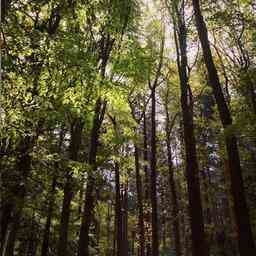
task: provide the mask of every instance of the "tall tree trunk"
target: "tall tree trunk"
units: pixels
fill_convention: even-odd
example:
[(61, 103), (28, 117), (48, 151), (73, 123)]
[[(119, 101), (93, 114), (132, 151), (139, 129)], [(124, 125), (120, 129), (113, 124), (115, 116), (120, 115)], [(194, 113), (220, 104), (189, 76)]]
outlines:
[(143, 157), (144, 163), (145, 181), (145, 189), (144, 194), (145, 192), (145, 201), (148, 202), (149, 198), (150, 190), (149, 181), (148, 164), (148, 139), (147, 124), (146, 115), (146, 111), (144, 111), (143, 116)]
[[(41, 253), (42, 256), (47, 256), (48, 254), (49, 243), (50, 235), (51, 224), (53, 211), (54, 209), (55, 195), (56, 191), (57, 179), (57, 174), (54, 174), (49, 195), (48, 204), (48, 208), (47, 215), (44, 232), (43, 236), (43, 240), (42, 244)], [(62, 126), (60, 133), (59, 142), (57, 148), (58, 154), (59, 152), (60, 154), (63, 141), (65, 134), (63, 127)], [(55, 171), (57, 171), (58, 167), (58, 163), (56, 162), (54, 166), (55, 166)]]
[(139, 238), (139, 255), (137, 256), (144, 256), (145, 254), (145, 245), (144, 226), (144, 218), (143, 203), (142, 184), (140, 172), (139, 155), (139, 151), (137, 145), (134, 145), (134, 152), (135, 162), (136, 182), (137, 197), (138, 211), (138, 218)]
[(156, 89), (158, 85), (158, 81), (160, 77), (163, 64), (164, 44), (165, 40), (165, 36), (162, 30), (162, 35), (160, 48), (159, 55), (159, 61), (156, 72), (155, 78), (153, 84), (149, 81), (149, 85), (151, 92), (151, 128), (150, 151), (150, 164), (151, 186), (151, 201), (152, 213), (151, 217), (152, 229), (152, 256), (159, 256), (159, 238), (158, 221), (158, 217), (157, 194), (157, 186), (156, 155)]
[[(74, 182), (71, 171), (67, 169), (66, 174), (66, 178), (64, 186), (64, 195), (62, 207), (60, 226), (59, 234), (58, 249), (57, 255), (60, 256), (65, 256), (67, 255), (68, 233), (69, 222), (70, 216), (70, 212), (71, 202), (74, 194), (73, 187), (73, 182)], [(70, 131), (71, 135), (69, 150), (69, 159), (76, 161), (78, 160), (78, 156), (81, 143), (81, 138), (82, 134), (83, 124), (82, 120), (79, 118), (75, 119), (71, 125), (71, 127)]]
[(175, 251), (177, 256), (181, 256), (181, 251), (180, 232), (179, 209), (179, 206), (177, 194), (177, 190), (174, 177), (173, 162), (172, 158), (171, 137), (171, 133), (176, 120), (177, 114), (173, 117), (173, 120), (170, 120), (170, 117), (168, 108), (168, 104), (169, 88), (167, 88), (166, 100), (164, 106), (165, 104), (166, 124), (165, 131), (166, 135), (167, 157), (169, 172), (169, 182), (171, 194), (172, 212), (172, 231), (174, 238)]
[(186, 174), (188, 189), (190, 222), (192, 237), (192, 256), (207, 256), (208, 252), (205, 237), (202, 206), (199, 179), (199, 172), (196, 149), (196, 143), (194, 134), (193, 113), (193, 104), (192, 93), (188, 82), (187, 67), (187, 43), (186, 34), (187, 32), (184, 17), (184, 3), (182, 3), (183, 9), (181, 12), (176, 5), (175, 8), (176, 15), (178, 24), (176, 24), (175, 18), (173, 19), (175, 28), (174, 27), (174, 32), (177, 54), (177, 63), (180, 81), (181, 93), (181, 102), (183, 122), (184, 136), (186, 158)]
[(116, 245), (116, 255), (118, 256), (122, 256), (122, 214), (121, 203), (120, 184), (120, 178), (119, 169), (119, 165), (116, 161), (115, 166), (115, 198), (115, 222), (116, 226), (115, 229), (115, 233), (116, 239), (115, 237)]
[(148, 229), (147, 227), (150, 225), (150, 213), (149, 209), (150, 191), (149, 173), (148, 162), (148, 137), (147, 126), (146, 113), (146, 109), (143, 114), (143, 154), (144, 166), (145, 180), (144, 184), (145, 184), (144, 194), (145, 198), (145, 206), (146, 204), (145, 211), (145, 221), (146, 225), (145, 230), (146, 253), (148, 256), (151, 250), (150, 247), (150, 239)]
[[(231, 186), (233, 201), (234, 202), (233, 207), (237, 229), (238, 229), (238, 239), (239, 251), (241, 256), (256, 255), (256, 251), (252, 234), (249, 212), (246, 201), (241, 167), (239, 153), (236, 136), (233, 133), (225, 137), (226, 148), (228, 156), (230, 171)], [(207, 68), (209, 81), (213, 91), (218, 108), (221, 121), (224, 129), (230, 127), (232, 124), (232, 118), (225, 99), (222, 90), (218, 74), (214, 63), (208, 38), (208, 31), (201, 12), (199, 0), (193, 0), (193, 6), (195, 15), (196, 25), (202, 48), (205, 63)]]
[(151, 192), (152, 220), (152, 256), (158, 256), (159, 254), (159, 246), (158, 221), (157, 190), (157, 182), (156, 161), (156, 122), (155, 118), (156, 112), (156, 97), (155, 93), (156, 89), (154, 85), (151, 89), (151, 142), (150, 140), (151, 146), (150, 159), (151, 181)]
[(70, 216), (70, 207), (73, 196), (73, 181), (72, 183), (73, 178), (70, 173), (66, 173), (66, 179), (64, 187), (64, 196), (63, 200), (61, 216), (60, 225), (59, 235), (58, 246), (58, 250), (57, 255), (60, 256), (66, 256), (67, 254), (68, 233), (69, 220)]
[(106, 224), (107, 228), (106, 232), (107, 238), (107, 247), (105, 249), (105, 255), (107, 256), (111, 256), (113, 251), (111, 249), (111, 237), (112, 239), (111, 230), (111, 222), (112, 218), (111, 213), (112, 209), (111, 204), (108, 204), (107, 214), (106, 221), (107, 223)]
[(30, 151), (32, 139), (30, 136), (27, 136), (21, 140), (19, 147), (19, 154), (17, 158), (17, 162), (16, 164), (18, 171), (21, 176), (23, 183), (23, 185), (21, 181), (17, 186), (17, 190), (16, 194), (15, 203), (12, 219), (12, 222), (8, 233), (8, 237), (6, 243), (5, 252), (5, 256), (12, 256), (14, 255), (14, 251), (15, 243), (18, 232), (20, 221), (22, 215), (25, 199), (27, 182), (27, 178), (30, 172), (31, 168), (31, 160)]
[(7, 198), (4, 200), (8, 201), (3, 203), (3, 204), (1, 216), (1, 234), (0, 241), (1, 239), (0, 250), (0, 255), (2, 255), (4, 249), (6, 244), (7, 239), (7, 235), (9, 224), (9, 222), (10, 224), (12, 219), (11, 217), (13, 210), (13, 202), (9, 201), (12, 198)]
[(101, 125), (103, 121), (105, 113), (106, 107), (106, 101), (102, 102), (101, 98), (97, 99), (95, 107), (93, 126), (91, 132), (91, 137), (89, 157), (88, 163), (89, 163), (91, 169), (88, 174), (86, 191), (85, 192), (85, 197), (83, 213), (81, 226), (80, 230), (78, 250), (78, 256), (89, 256), (89, 229), (91, 224), (92, 218), (92, 213), (94, 206), (95, 201), (94, 194), (94, 187), (96, 184), (95, 176), (95, 172), (97, 168), (96, 163), (96, 158), (98, 146), (99, 133)]
[(172, 212), (172, 228), (174, 237), (175, 251), (177, 256), (181, 256), (180, 233), (180, 229), (179, 214), (179, 206), (178, 202), (176, 186), (174, 178), (173, 166), (172, 159), (172, 155), (170, 143), (170, 136), (168, 135), (169, 133), (167, 135), (167, 144), (168, 158), (169, 178), (169, 183), (171, 192)]
[(57, 180), (57, 176), (55, 175), (52, 182), (50, 194), (48, 209), (46, 221), (44, 230), (42, 246), (41, 252), (41, 256), (47, 256), (48, 254), (49, 241), (50, 237), (50, 233), (51, 223), (54, 206), (54, 202), (56, 187)]
[(128, 256), (128, 219), (128, 196), (127, 185), (125, 185), (124, 189), (121, 194), (122, 196), (122, 200), (121, 198), (122, 204), (122, 235), (121, 233), (122, 238), (122, 242), (121, 255), (124, 256)]

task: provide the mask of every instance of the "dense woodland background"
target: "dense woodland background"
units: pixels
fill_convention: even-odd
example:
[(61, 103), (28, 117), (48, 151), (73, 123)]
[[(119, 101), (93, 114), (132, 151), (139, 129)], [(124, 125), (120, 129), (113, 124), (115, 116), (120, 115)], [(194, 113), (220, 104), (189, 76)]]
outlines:
[(174, 255), (179, 256), (255, 256), (256, 218), (256, 2), (252, 0), (73, 0), (1, 0), (1, 47), (0, 148), (1, 193), (0, 208), (1, 227), (0, 238), (0, 256), (52, 256), (86, 256), (90, 255), (123, 256), (133, 255), (144, 256)]

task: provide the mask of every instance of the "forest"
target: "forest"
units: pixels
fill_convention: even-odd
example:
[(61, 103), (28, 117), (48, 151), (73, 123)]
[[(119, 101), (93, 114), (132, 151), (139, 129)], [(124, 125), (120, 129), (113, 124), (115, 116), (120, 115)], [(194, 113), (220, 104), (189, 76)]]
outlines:
[(256, 25), (256, 0), (1, 0), (1, 25), (0, 148), (0, 256), (256, 256)]

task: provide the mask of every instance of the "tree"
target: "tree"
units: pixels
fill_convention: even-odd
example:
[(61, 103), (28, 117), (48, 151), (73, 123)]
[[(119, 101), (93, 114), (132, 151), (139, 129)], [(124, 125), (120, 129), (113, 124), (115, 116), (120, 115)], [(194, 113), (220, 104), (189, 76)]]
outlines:
[[(240, 255), (253, 255), (255, 252), (255, 248), (251, 230), (250, 219), (245, 196), (239, 153), (236, 136), (231, 131), (231, 134), (227, 134), (225, 138), (226, 147), (230, 169), (231, 186), (234, 205), (234, 210), (237, 229)], [(206, 67), (207, 67), (209, 81), (213, 91), (218, 108), (222, 124), (225, 130), (229, 129), (232, 125), (232, 118), (225, 99), (222, 90), (219, 78), (213, 59), (208, 38), (207, 29), (201, 11), (199, 1), (194, 0), (193, 4), (197, 29), (201, 44)]]

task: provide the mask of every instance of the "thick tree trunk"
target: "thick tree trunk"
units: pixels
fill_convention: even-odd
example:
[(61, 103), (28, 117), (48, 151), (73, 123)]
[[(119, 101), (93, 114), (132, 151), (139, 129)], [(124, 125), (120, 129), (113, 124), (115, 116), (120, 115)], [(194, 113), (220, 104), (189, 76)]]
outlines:
[[(234, 204), (233, 207), (237, 229), (238, 229), (238, 237), (239, 251), (241, 256), (256, 255), (256, 251), (252, 234), (249, 213), (246, 201), (241, 167), (240, 162), (239, 152), (237, 144), (237, 140), (234, 134), (231, 134), (226, 136), (225, 140), (230, 170), (231, 187), (233, 200)], [(193, 4), (195, 15), (196, 25), (202, 48), (205, 62), (207, 68), (209, 81), (213, 91), (218, 108), (221, 121), (224, 128), (229, 128), (232, 124), (232, 120), (231, 115), (224, 97), (216, 68), (213, 59), (208, 38), (207, 28), (202, 15), (201, 12), (199, 0), (193, 0)]]
[(95, 176), (95, 172), (97, 168), (96, 163), (96, 158), (98, 146), (99, 133), (101, 125), (103, 121), (105, 113), (106, 107), (106, 101), (102, 102), (100, 97), (96, 102), (94, 116), (93, 126), (91, 132), (91, 139), (89, 157), (88, 163), (89, 163), (91, 169), (88, 174), (86, 191), (85, 192), (85, 199), (83, 213), (81, 226), (80, 230), (78, 250), (78, 256), (89, 256), (89, 231), (92, 219), (92, 213), (94, 206), (95, 201), (94, 194), (94, 187), (96, 184)]
[(137, 197), (138, 211), (138, 218), (139, 238), (139, 255), (137, 256), (144, 256), (145, 254), (145, 244), (144, 225), (144, 218), (143, 203), (142, 184), (140, 172), (139, 155), (139, 153), (137, 145), (134, 145), (134, 152), (135, 162), (136, 182)]
[(191, 90), (188, 82), (187, 69), (187, 50), (186, 33), (187, 33), (184, 19), (176, 6), (176, 12), (178, 24), (174, 21), (178, 34), (175, 30), (175, 37), (177, 53), (177, 64), (179, 73), (181, 92), (181, 102), (183, 122), (184, 136), (186, 158), (186, 174), (188, 189), (190, 222), (192, 237), (192, 256), (207, 256), (208, 252), (205, 237), (203, 218), (199, 178), (199, 172), (196, 149), (196, 143), (194, 134), (193, 113), (193, 102)]

